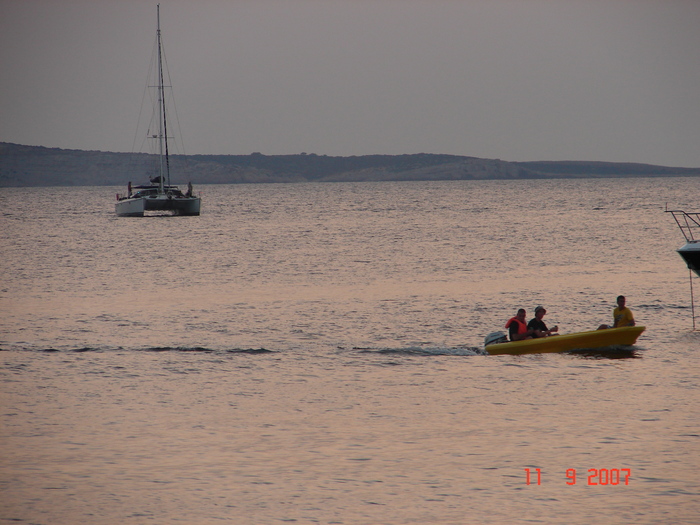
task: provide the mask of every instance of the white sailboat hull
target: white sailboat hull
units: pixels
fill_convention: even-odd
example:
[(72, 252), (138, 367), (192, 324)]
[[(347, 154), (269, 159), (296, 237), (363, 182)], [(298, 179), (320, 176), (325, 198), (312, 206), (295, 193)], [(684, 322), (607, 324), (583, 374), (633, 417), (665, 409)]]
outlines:
[(133, 216), (141, 217), (144, 215), (145, 207), (145, 199), (141, 198), (136, 198), (134, 199), (127, 199), (117, 202), (115, 206), (116, 215), (124, 217)]
[(200, 215), (200, 209), (201, 199), (198, 197), (173, 197), (166, 195), (160, 194), (141, 197), (129, 198), (118, 201), (115, 206), (115, 212), (119, 216), (143, 217), (146, 211), (163, 212), (169, 212), (175, 215), (194, 216)]

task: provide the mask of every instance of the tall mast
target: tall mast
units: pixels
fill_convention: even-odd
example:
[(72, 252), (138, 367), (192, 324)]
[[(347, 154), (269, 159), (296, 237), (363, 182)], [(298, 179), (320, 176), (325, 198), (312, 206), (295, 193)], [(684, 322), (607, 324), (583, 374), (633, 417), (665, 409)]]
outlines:
[(159, 189), (163, 194), (165, 185), (170, 186), (168, 139), (166, 108), (165, 89), (162, 54), (162, 45), (159, 9), (161, 4), (157, 4), (157, 31), (158, 53), (158, 88), (159, 110), (159, 153), (160, 161), (159, 174), (160, 178)]
[(157, 44), (158, 48), (157, 61), (158, 89), (159, 136), (159, 189), (162, 194), (164, 190), (164, 157), (164, 121), (164, 94), (163, 77), (161, 53), (161, 41), (160, 18), (159, 12), (160, 4), (157, 4)]

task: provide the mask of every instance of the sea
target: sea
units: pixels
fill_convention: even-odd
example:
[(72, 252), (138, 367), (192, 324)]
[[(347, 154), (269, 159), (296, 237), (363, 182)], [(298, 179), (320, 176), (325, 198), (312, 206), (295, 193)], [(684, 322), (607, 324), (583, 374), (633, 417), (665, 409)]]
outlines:
[[(114, 216), (115, 195), (122, 187), (3, 188), (0, 197), (0, 523), (41, 525), (110, 524), (694, 524), (700, 521), (700, 332), (694, 330), (693, 278), (676, 251), (685, 241), (668, 209), (699, 210), (700, 178), (575, 179), (569, 180), (395, 182), (201, 185), (202, 216), (125, 218)], [(482, 341), (523, 307), (531, 319), (538, 304), (548, 309), (544, 321), (567, 334), (611, 322), (616, 298), (621, 293), (645, 331), (633, 347), (567, 353), (489, 356)]]

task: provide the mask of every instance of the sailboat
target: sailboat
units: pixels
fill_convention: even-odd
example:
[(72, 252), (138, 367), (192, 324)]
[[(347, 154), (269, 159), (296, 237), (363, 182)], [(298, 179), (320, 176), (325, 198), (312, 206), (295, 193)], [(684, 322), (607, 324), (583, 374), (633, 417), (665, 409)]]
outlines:
[(160, 7), (158, 3), (157, 12), (157, 62), (156, 67), (157, 81), (156, 90), (158, 123), (156, 133), (149, 133), (149, 138), (157, 140), (158, 149), (158, 162), (157, 175), (149, 179), (150, 184), (134, 186), (129, 182), (126, 194), (117, 194), (117, 202), (115, 206), (115, 211), (118, 216), (142, 217), (147, 212), (162, 212), (177, 215), (183, 215), (196, 216), (200, 215), (201, 198), (194, 195), (191, 183), (188, 183), (187, 191), (183, 193), (177, 186), (171, 185), (170, 178), (170, 164), (168, 142), (168, 134), (162, 48), (160, 21)]

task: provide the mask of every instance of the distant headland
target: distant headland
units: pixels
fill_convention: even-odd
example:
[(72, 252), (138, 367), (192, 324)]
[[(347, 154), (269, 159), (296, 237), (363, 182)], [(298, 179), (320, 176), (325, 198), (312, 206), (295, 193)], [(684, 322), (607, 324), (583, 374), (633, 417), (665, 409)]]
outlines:
[[(266, 155), (255, 153), (248, 155), (171, 155), (172, 183), (218, 184), (375, 181), (466, 180), (647, 177), (700, 176), (700, 168), (681, 168), (632, 163), (569, 161), (512, 162), (464, 156), (438, 154), (372, 155), (341, 157), (302, 153), (293, 155)], [(136, 184), (147, 182), (154, 156), (149, 154), (119, 153), (60, 149), (4, 143), (0, 143), (0, 187), (73, 186), (108, 186), (124, 185), (130, 181)]]

